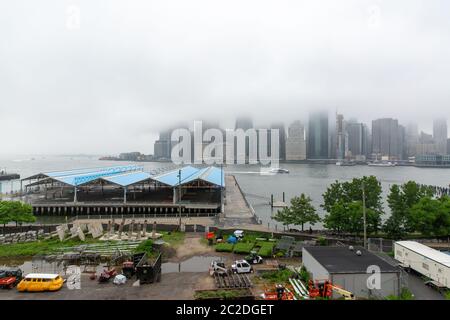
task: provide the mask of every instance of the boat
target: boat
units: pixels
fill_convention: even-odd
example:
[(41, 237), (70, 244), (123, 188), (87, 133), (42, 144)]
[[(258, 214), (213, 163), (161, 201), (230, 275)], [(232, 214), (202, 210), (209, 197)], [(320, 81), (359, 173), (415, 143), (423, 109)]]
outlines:
[(7, 174), (6, 169), (0, 169), (0, 181), (6, 181), (20, 179), (20, 175), (15, 173), (8, 173)]
[(376, 162), (369, 162), (368, 164), (369, 166), (382, 167), (395, 167), (396, 165), (396, 164), (389, 161), (385, 162), (385, 161), (378, 162), (374, 161)]
[(270, 171), (270, 173), (289, 173), (289, 170), (281, 168), (271, 168)]
[(338, 161), (337, 163), (336, 161), (336, 166), (354, 166), (357, 164), (353, 161)]

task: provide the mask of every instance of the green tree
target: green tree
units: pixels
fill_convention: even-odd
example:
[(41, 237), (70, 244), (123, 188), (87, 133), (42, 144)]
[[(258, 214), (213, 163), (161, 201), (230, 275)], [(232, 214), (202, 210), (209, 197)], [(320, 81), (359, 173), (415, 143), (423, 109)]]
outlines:
[(289, 225), (292, 224), (292, 217), (290, 209), (288, 207), (284, 207), (283, 209), (277, 211), (275, 215), (272, 218), (272, 219), (281, 223), (289, 228)]
[(396, 184), (392, 185), (387, 200), (391, 212), (391, 216), (386, 221), (382, 229), (390, 236), (394, 238), (402, 238), (407, 232), (412, 232), (414, 228), (412, 224), (411, 213), (411, 208), (423, 198), (432, 196), (433, 192), (430, 188), (418, 185), (415, 181), (410, 181), (400, 186)]
[(2, 201), (0, 205), (0, 223), (6, 224), (12, 221), (16, 223), (17, 226), (19, 223), (28, 222), (35, 222), (35, 217), (32, 212), (32, 207), (28, 204), (23, 203), (19, 201)]
[(3, 224), (4, 226), (10, 222), (11, 220), (12, 222), (10, 215), (9, 202), (7, 201), (0, 201), (0, 224)]
[(450, 199), (448, 196), (444, 196), (438, 199), (434, 199), (428, 196), (420, 199), (418, 203), (411, 208), (411, 221), (415, 231), (421, 232), (422, 234), (427, 235), (442, 236), (450, 234)]
[(312, 204), (312, 199), (308, 196), (302, 193), (299, 197), (295, 197), (291, 199), (290, 213), (292, 224), (297, 225), (301, 225), (302, 231), (304, 231), (304, 224), (309, 223), (312, 225), (320, 221), (320, 217), (316, 212), (316, 210)]
[(323, 195), (324, 202), (321, 206), (327, 211), (328, 215), (326, 215), (324, 221), (327, 228), (340, 232), (359, 232), (363, 223), (363, 208), (362, 204), (363, 198), (363, 186), (364, 188), (367, 224), (367, 229), (373, 232), (377, 232), (380, 228), (381, 223), (382, 205), (382, 189), (381, 184), (374, 176), (364, 177), (360, 178), (355, 178), (350, 181), (341, 183), (336, 181), (328, 187), (326, 191)]
[(293, 197), (290, 202), (290, 206), (277, 211), (277, 212), (273, 219), (279, 222), (288, 227), (292, 224), (301, 226), (303, 232), (304, 230), (304, 224), (309, 223), (313, 225), (320, 221), (320, 217), (316, 212), (316, 210), (312, 204), (312, 199), (308, 196), (302, 193), (299, 197)]

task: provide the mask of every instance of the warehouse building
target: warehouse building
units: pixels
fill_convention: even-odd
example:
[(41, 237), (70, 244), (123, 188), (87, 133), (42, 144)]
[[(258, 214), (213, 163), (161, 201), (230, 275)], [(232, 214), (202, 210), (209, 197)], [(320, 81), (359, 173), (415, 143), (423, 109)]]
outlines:
[[(383, 298), (389, 295), (399, 295), (401, 284), (401, 272), (399, 268), (387, 262), (376, 255), (360, 247), (353, 248), (343, 247), (315, 246), (313, 247), (304, 247), (302, 253), (303, 265), (308, 270), (311, 275), (313, 280), (320, 282), (327, 280), (333, 284), (351, 292), (358, 298)], [(334, 298), (339, 298), (337, 294)]]

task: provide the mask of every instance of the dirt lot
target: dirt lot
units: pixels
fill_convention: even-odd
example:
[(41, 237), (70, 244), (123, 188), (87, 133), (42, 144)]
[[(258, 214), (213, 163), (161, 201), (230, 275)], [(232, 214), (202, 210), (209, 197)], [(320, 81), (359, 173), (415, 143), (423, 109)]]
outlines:
[[(243, 256), (229, 253), (221, 253), (215, 252), (213, 247), (208, 246), (202, 239), (200, 235), (187, 233), (183, 243), (178, 245), (174, 254), (163, 263), (163, 272), (160, 282), (152, 284), (144, 284), (140, 286), (133, 286), (135, 279), (128, 280), (126, 284), (118, 286), (111, 282), (99, 284), (97, 280), (89, 280), (89, 274), (82, 274), (80, 282), (81, 289), (69, 289), (65, 283), (61, 290), (56, 292), (30, 293), (20, 293), (16, 289), (8, 290), (0, 290), (0, 300), (22, 299), (69, 300), (102, 300), (145, 299), (158, 300), (193, 299), (195, 290), (201, 290), (214, 289), (214, 282), (208, 271), (210, 261), (214, 258), (222, 258), (228, 266), (235, 260), (244, 258)], [(256, 295), (262, 293), (261, 285), (256, 285), (254, 289)], [(251, 275), (251, 279), (255, 279), (256, 275)], [(257, 269), (265, 266), (254, 266)]]

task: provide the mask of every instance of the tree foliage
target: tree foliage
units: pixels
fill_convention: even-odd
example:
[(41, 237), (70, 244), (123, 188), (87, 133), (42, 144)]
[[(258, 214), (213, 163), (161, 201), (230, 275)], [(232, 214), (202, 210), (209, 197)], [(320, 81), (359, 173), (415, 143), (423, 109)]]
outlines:
[(433, 195), (433, 191), (428, 187), (420, 185), (413, 181), (408, 181), (408, 182), (400, 186), (396, 184), (392, 185), (387, 200), (391, 212), (391, 216), (386, 221), (382, 229), (391, 237), (396, 238), (401, 238), (406, 234), (414, 231), (415, 228), (412, 222), (411, 213), (411, 208), (420, 201), (423, 197), (430, 197)]
[(413, 205), (410, 211), (410, 215), (411, 223), (415, 231), (421, 232), (422, 234), (427, 235), (442, 236), (450, 234), (450, 197), (444, 196), (438, 199), (434, 199), (428, 196), (427, 196), (420, 199), (417, 204)]
[(10, 222), (15, 222), (17, 226), (17, 224), (25, 222), (34, 222), (36, 218), (35, 217), (32, 212), (32, 207), (28, 204), (18, 201), (0, 201), (0, 224), (6, 224)]
[(381, 183), (373, 176), (365, 177), (360, 178), (355, 178), (350, 181), (341, 183), (342, 182), (336, 181), (328, 187), (326, 191), (323, 195), (324, 202), (322, 206), (328, 213), (324, 219), (324, 225), (329, 229), (340, 232), (359, 233), (363, 230), (363, 188), (364, 186), (367, 228), (368, 231), (375, 232), (379, 230), (381, 222), (382, 206), (382, 190)]
[(292, 198), (290, 202), (291, 204), (290, 206), (282, 209), (277, 212), (273, 219), (279, 222), (283, 223), (283, 225), (289, 226), (290, 224), (297, 225), (301, 226), (303, 232), (305, 223), (309, 223), (312, 225), (320, 221), (320, 217), (316, 212), (316, 210), (312, 204), (312, 199), (308, 196), (302, 193), (299, 197)]

